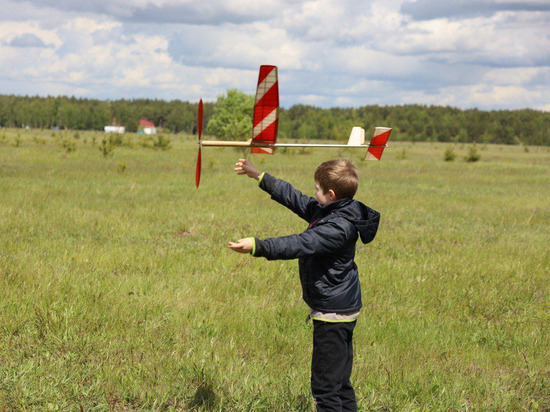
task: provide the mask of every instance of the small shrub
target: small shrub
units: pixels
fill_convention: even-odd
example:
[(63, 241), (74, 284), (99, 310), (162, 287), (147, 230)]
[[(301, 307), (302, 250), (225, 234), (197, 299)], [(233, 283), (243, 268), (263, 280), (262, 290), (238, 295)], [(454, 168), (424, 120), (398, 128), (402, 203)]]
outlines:
[(126, 136), (123, 140), (123, 146), (130, 148), (136, 148), (138, 145), (130, 136)]
[(110, 140), (105, 137), (104, 137), (101, 142), (99, 147), (99, 151), (100, 151), (104, 158), (112, 157), (114, 153), (114, 145), (112, 145)]
[(403, 148), (398, 154), (397, 152), (396, 158), (402, 160), (406, 159), (408, 158), (408, 154), (406, 148)]
[[(297, 150), (297, 154), (304, 155), (306, 155), (312, 153), (312, 151), (310, 147), (300, 147), (298, 151)], [(295, 143), (299, 143), (308, 144), (310, 143), (310, 140), (307, 138)]]
[(76, 131), (73, 136), (75, 140), (76, 139), (79, 139), (80, 137), (79, 133), (80, 132)]
[(123, 144), (123, 138), (121, 134), (109, 134), (108, 139), (110, 145), (113, 146), (122, 146)]
[(154, 147), (154, 140), (152, 136), (150, 135), (142, 135), (139, 143), (142, 147), (146, 148), (150, 148)]
[(14, 146), (16, 147), (20, 147), (20, 146), (22, 142), (22, 140), (19, 132), (18, 132), (14, 140)]
[(529, 147), (526, 145), (524, 145), (524, 151), (525, 153), (529, 153)]
[(481, 156), (478, 151), (477, 148), (476, 144), (474, 143), (469, 149), (467, 156), (465, 156), (465, 161), (470, 162), (475, 162), (479, 160), (480, 160)]
[(171, 141), (170, 137), (165, 136), (164, 134), (160, 133), (161, 134), (157, 134), (157, 138), (153, 140), (153, 145), (156, 149), (167, 150), (171, 147)]
[(74, 139), (66, 138), (64, 138), (61, 143), (62, 148), (64, 149), (65, 153), (70, 153), (76, 151), (76, 143)]
[(444, 155), (444, 160), (447, 161), (454, 161), (456, 157), (456, 153), (454, 151), (454, 147), (449, 147), (445, 150)]
[(117, 166), (117, 172), (119, 173), (123, 173), (125, 172), (127, 168), (127, 164), (124, 162), (120, 162)]
[(33, 139), (36, 144), (42, 145), (46, 144), (47, 141), (46, 138), (37, 136), (34, 136)]

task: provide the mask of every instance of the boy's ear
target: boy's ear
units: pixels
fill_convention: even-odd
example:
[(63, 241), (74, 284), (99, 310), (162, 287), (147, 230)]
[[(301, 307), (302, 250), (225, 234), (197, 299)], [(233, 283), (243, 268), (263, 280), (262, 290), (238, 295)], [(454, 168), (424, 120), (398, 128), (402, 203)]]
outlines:
[(329, 199), (333, 201), (338, 199), (337, 198), (337, 197), (334, 191), (335, 190), (329, 189), (328, 193), (329, 197)]

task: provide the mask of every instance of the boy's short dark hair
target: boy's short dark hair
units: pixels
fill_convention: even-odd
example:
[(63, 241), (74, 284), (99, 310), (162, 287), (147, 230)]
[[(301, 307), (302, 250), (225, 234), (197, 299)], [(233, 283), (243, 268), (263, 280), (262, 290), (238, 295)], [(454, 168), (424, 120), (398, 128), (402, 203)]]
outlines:
[(325, 194), (331, 189), (335, 192), (337, 199), (348, 198), (353, 198), (356, 193), (359, 183), (358, 170), (348, 159), (337, 159), (333, 160), (327, 161), (318, 166), (313, 177)]

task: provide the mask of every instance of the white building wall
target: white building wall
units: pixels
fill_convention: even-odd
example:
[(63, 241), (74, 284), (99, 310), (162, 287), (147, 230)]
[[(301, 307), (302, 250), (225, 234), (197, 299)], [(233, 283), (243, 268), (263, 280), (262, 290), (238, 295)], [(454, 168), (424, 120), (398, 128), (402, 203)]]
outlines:
[(121, 126), (105, 126), (104, 129), (105, 133), (118, 133), (120, 134), (125, 133), (125, 127)]
[(156, 127), (144, 127), (143, 130), (144, 134), (150, 135), (151, 134), (156, 134), (157, 132), (157, 131)]

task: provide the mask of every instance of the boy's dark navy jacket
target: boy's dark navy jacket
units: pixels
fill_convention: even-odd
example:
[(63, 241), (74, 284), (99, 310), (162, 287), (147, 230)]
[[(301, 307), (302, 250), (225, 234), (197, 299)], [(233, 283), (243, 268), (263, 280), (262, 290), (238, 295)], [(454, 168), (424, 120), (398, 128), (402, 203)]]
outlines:
[(306, 196), (286, 182), (265, 173), (260, 183), (260, 187), (271, 195), (272, 199), (285, 206), (310, 223), (308, 229), (300, 234), (262, 240), (255, 238), (255, 246), (254, 257), (264, 257), (269, 260), (299, 258), (299, 270), (304, 300), (312, 309), (323, 312), (354, 312), (362, 307), (358, 270), (354, 260), (356, 242), (360, 236), (362, 243), (370, 243), (374, 238), (379, 224), (380, 214), (358, 201), (346, 198), (338, 200), (326, 206), (319, 204), (315, 198)]

